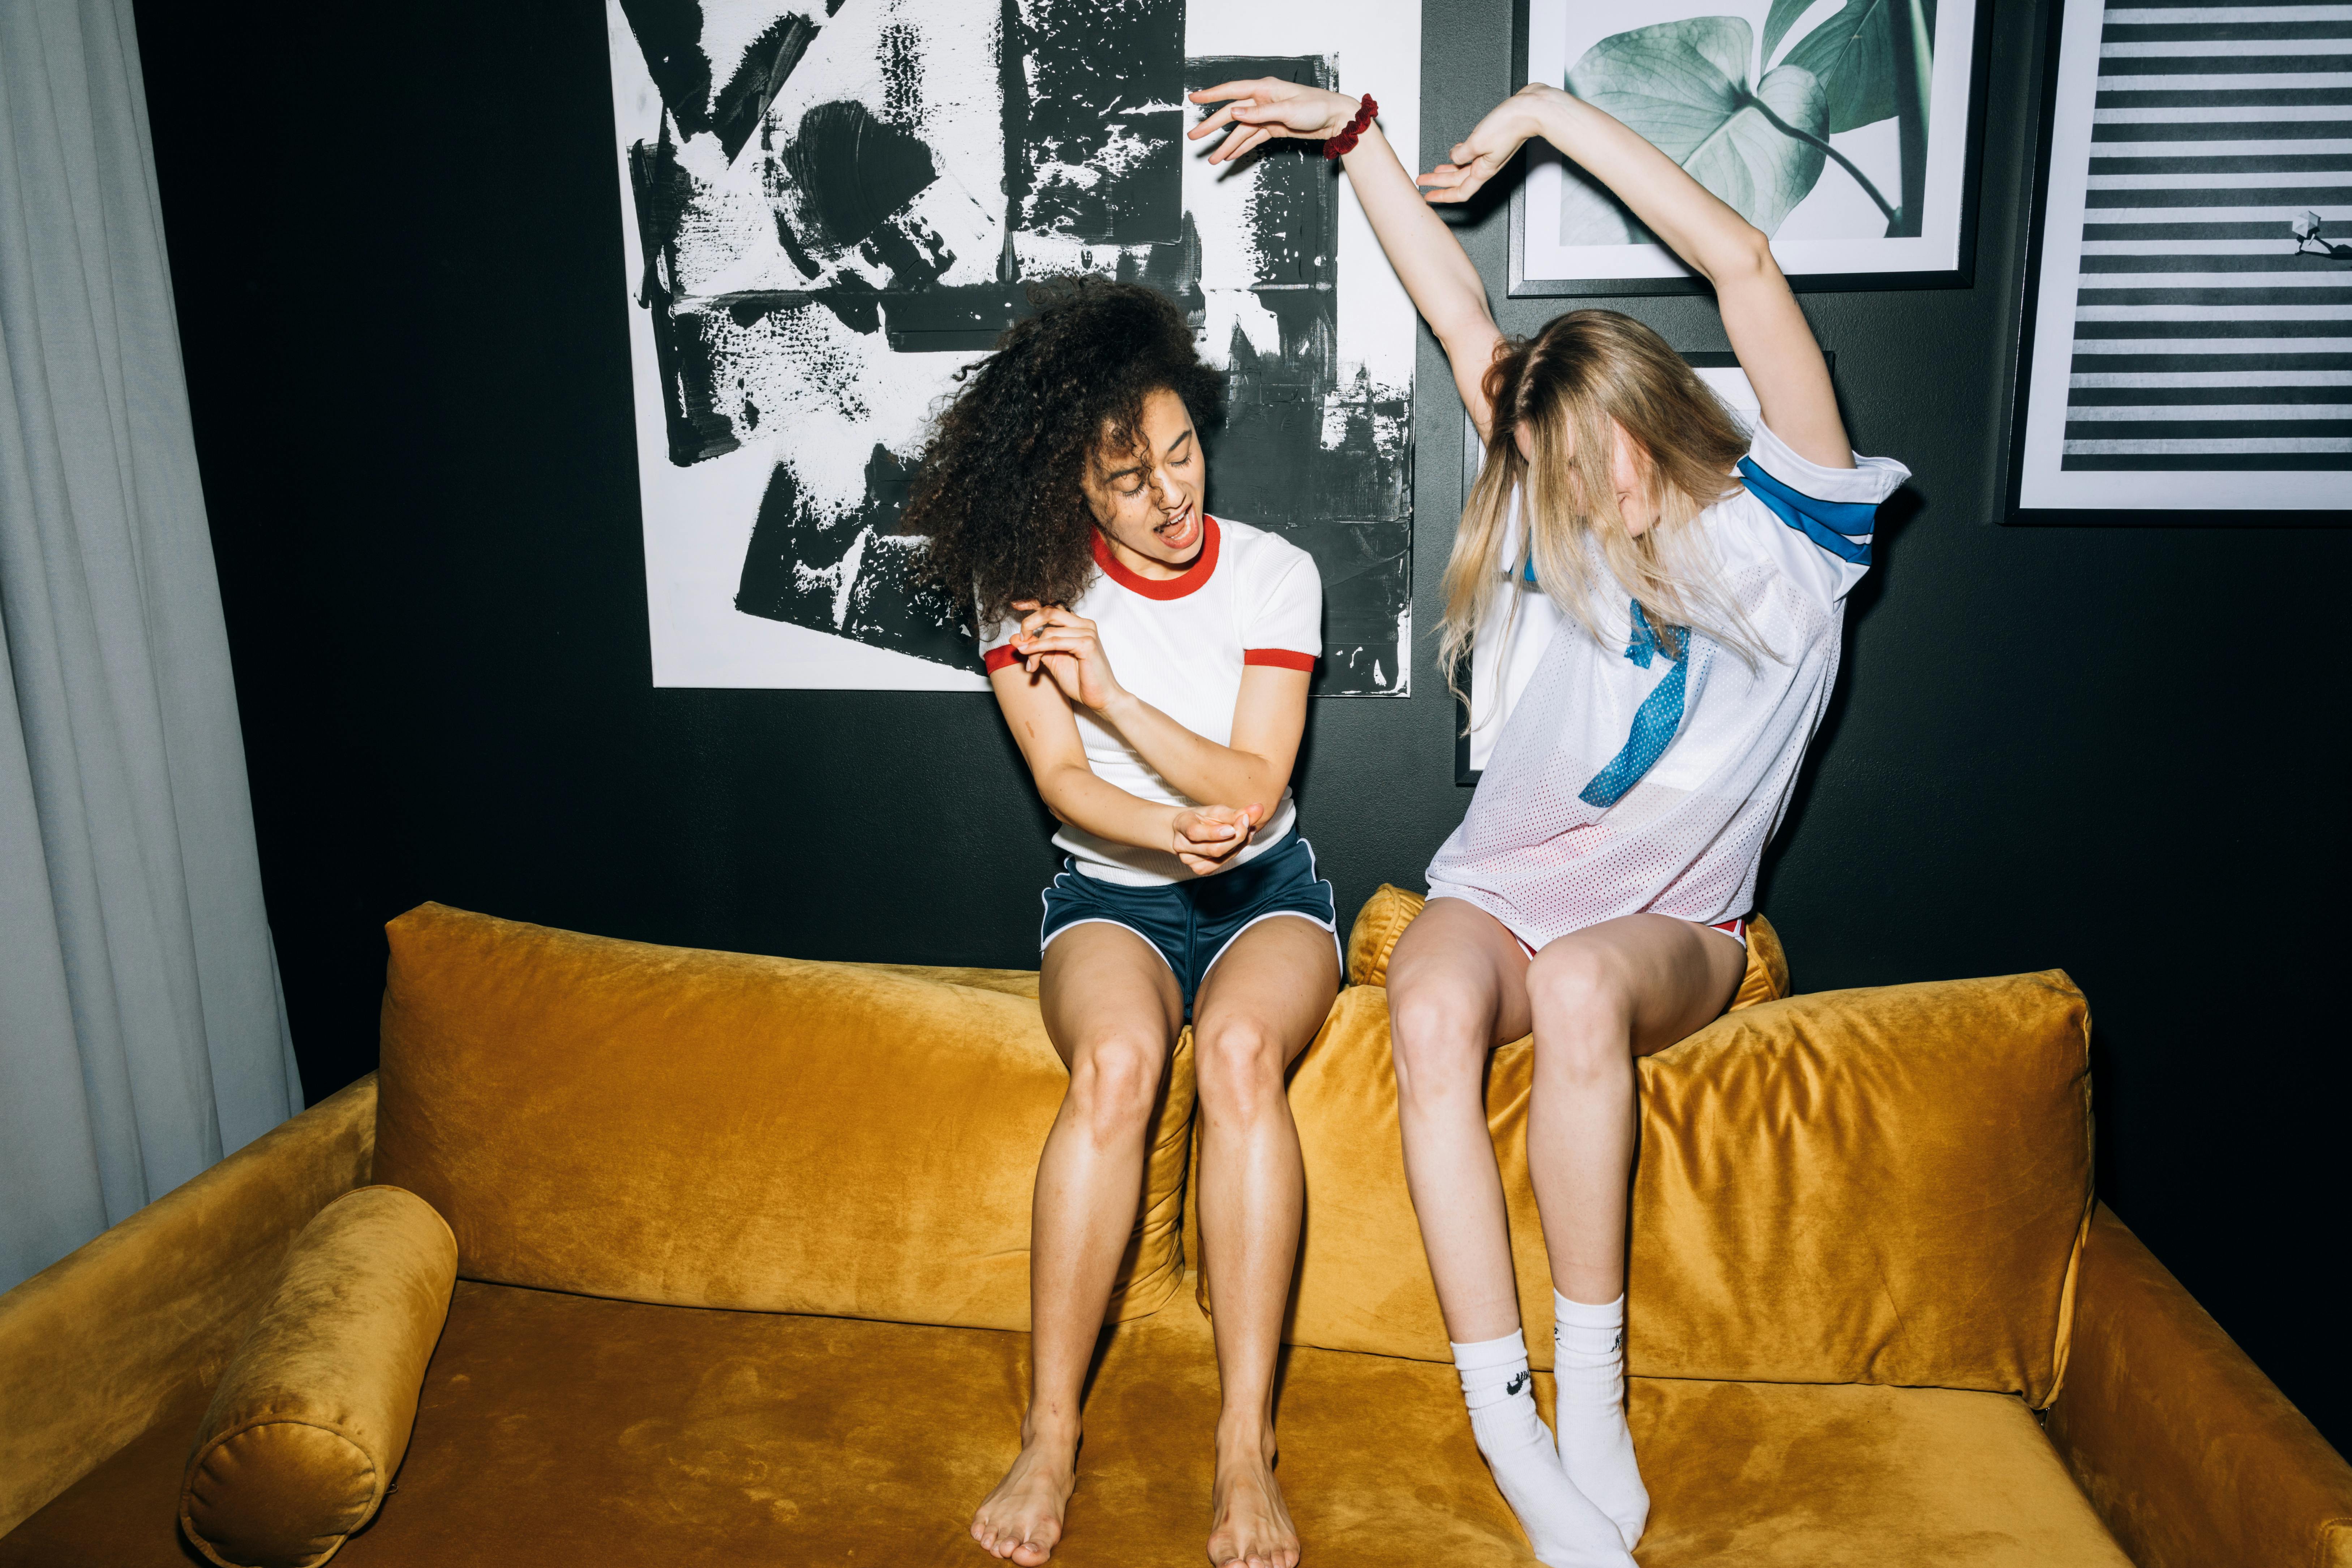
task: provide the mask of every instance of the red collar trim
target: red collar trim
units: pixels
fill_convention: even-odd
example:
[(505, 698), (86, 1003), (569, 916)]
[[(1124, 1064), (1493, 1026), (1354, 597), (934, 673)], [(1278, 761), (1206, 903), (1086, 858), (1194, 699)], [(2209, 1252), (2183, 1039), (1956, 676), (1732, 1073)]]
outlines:
[(1137, 574), (1119, 562), (1098, 526), (1093, 533), (1093, 553), (1096, 563), (1113, 582), (1144, 597), (1164, 601), (1185, 597), (1207, 584), (1216, 568), (1220, 550), (1221, 531), (1215, 519), (1203, 511), (1204, 542), (1195, 558), (1174, 577), (1166, 579), (1147, 578)]

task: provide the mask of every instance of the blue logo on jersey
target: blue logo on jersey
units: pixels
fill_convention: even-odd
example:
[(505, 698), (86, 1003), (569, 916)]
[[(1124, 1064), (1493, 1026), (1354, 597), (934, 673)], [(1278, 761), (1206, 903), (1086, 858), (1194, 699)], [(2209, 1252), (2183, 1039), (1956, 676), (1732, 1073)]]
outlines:
[(1742, 458), (1737, 466), (1750, 493), (1790, 528), (1805, 535), (1819, 547), (1848, 563), (1867, 567), (1871, 562), (1870, 537), (1874, 530), (1876, 503), (1831, 502), (1810, 497), (1775, 479), (1750, 458)]
[(1647, 622), (1638, 601), (1630, 604), (1633, 632), (1623, 656), (1639, 668), (1649, 668), (1654, 658), (1669, 658), (1673, 666), (1636, 710), (1627, 742), (1614, 758), (1594, 775), (1579, 795), (1584, 803), (1602, 809), (1614, 805), (1648, 772), (1677, 733), (1683, 715), (1690, 636), (1686, 628), (1675, 628), (1677, 650), (1669, 656)]

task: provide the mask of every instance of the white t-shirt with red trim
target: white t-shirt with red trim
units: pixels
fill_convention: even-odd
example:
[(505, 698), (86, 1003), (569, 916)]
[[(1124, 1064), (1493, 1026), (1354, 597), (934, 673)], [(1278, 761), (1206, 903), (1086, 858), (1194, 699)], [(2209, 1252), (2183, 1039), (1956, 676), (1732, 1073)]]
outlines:
[[(1321, 585), (1312, 556), (1276, 533), (1204, 515), (1205, 542), (1192, 563), (1177, 578), (1143, 578), (1118, 563), (1098, 532), (1093, 544), (1097, 574), (1069, 610), (1094, 622), (1118, 684), (1199, 736), (1229, 746), (1243, 670), (1253, 664), (1311, 671), (1320, 654)], [(1206, 804), (1245, 805), (1247, 802), (1195, 803), (1161, 778), (1118, 732), (1080, 705), (1071, 704), (1087, 762), (1097, 776), (1142, 799), (1180, 807)], [(1055, 837), (1083, 874), (1127, 885), (1150, 886), (1191, 879), (1194, 875), (1171, 852), (1117, 844), (1066, 823)], [(1244, 862), (1276, 846), (1294, 826), (1295, 812), (1287, 784), (1265, 822), (1232, 865)], [(991, 673), (1013, 661), (1017, 619), (982, 628), (982, 660)]]

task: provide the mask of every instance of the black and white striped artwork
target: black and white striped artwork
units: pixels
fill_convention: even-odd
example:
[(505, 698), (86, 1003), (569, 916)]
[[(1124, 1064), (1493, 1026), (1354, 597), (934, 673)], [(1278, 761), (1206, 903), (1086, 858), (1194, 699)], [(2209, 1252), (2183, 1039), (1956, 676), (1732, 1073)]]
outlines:
[(2066, 0), (2056, 68), (2039, 260), (2014, 486), (2018, 510), (2234, 514), (2342, 512), (2352, 501), (2352, 5)]

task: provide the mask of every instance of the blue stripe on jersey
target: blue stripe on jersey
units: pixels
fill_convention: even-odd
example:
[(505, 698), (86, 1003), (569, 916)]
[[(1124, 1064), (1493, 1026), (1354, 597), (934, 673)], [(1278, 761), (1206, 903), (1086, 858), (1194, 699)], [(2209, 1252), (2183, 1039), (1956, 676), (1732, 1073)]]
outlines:
[(1636, 710), (1626, 742), (1614, 758), (1594, 775), (1579, 795), (1582, 802), (1601, 809), (1614, 805), (1650, 770), (1677, 733), (1683, 715), (1690, 635), (1686, 628), (1679, 631), (1676, 653), (1668, 656), (1647, 623), (1638, 601), (1631, 604), (1633, 638), (1623, 656), (1639, 668), (1649, 668), (1654, 656), (1670, 658), (1673, 666)]
[(1872, 559), (1868, 535), (1874, 531), (1875, 503), (1831, 502), (1806, 496), (1768, 475), (1752, 458), (1743, 458), (1737, 466), (1752, 493), (1790, 526), (1826, 551), (1852, 563), (1867, 566)]

